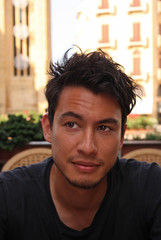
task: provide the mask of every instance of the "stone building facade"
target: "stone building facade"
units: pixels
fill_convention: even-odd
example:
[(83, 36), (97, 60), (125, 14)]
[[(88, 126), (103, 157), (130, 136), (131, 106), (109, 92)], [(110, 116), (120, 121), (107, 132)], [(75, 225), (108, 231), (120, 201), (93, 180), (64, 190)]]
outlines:
[(77, 36), (77, 43), (83, 50), (100, 48), (110, 54), (113, 59), (123, 65), (126, 72), (136, 80), (140, 86), (142, 94), (142, 100), (137, 99), (137, 104), (133, 112), (135, 114), (141, 114), (150, 115), (158, 118), (161, 123), (161, 1), (159, 0), (100, 0), (83, 0), (78, 14), (77, 29), (78, 29)]
[(50, 8), (50, 0), (1, 0), (0, 3), (0, 114), (5, 114), (21, 112), (25, 110), (30, 110), (43, 112), (46, 107), (46, 101), (44, 95), (44, 87), (48, 78), (47, 71), (51, 57)]

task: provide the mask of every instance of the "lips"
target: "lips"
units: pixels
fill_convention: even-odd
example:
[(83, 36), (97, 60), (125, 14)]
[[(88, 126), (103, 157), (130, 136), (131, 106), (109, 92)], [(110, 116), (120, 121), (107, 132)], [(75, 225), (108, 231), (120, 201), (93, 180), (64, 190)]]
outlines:
[(86, 162), (82, 161), (77, 161), (72, 163), (74, 164), (74, 165), (77, 169), (78, 170), (81, 172), (88, 173), (90, 173), (96, 170), (100, 165), (100, 164), (95, 163), (91, 162), (87, 162), (86, 160)]

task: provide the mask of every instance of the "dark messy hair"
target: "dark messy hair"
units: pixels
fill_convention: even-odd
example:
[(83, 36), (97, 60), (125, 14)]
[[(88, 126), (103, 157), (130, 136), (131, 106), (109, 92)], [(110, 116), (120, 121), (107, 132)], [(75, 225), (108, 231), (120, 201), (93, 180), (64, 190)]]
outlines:
[(125, 74), (122, 66), (119, 64), (113, 61), (111, 57), (100, 49), (96, 51), (88, 53), (89, 52), (83, 52), (79, 49), (80, 53), (75, 53), (68, 58), (68, 54), (71, 49), (69, 49), (64, 55), (62, 61), (54, 64), (51, 61), (50, 66), (49, 74), (51, 78), (47, 84), (45, 94), (49, 104), (48, 109), (49, 118), (50, 126), (52, 127), (53, 120), (55, 111), (58, 103), (59, 97), (63, 89), (68, 86), (81, 86), (86, 88), (90, 90), (95, 94), (102, 93), (113, 96), (118, 102), (121, 108), (122, 114), (122, 134), (124, 131), (124, 125), (127, 119), (127, 116), (131, 111), (136, 103), (136, 90), (137, 86), (133, 79)]

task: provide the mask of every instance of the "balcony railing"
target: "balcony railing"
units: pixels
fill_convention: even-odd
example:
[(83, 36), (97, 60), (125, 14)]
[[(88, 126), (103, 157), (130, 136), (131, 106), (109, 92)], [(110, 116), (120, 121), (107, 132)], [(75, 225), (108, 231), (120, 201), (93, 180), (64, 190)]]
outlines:
[(140, 6), (129, 6), (128, 11), (129, 14), (139, 12), (147, 13), (149, 9), (148, 3), (142, 3), (142, 5)]
[(148, 72), (145, 72), (141, 73), (139, 75), (135, 75), (132, 73), (130, 74), (134, 80), (142, 82), (148, 82), (149, 80), (149, 73)]
[(97, 9), (97, 13), (96, 14), (98, 18), (100, 15), (108, 14), (113, 15), (117, 14), (116, 13), (116, 7), (113, 3), (113, 5), (111, 4), (109, 8), (99, 8)]
[(117, 49), (117, 40), (112, 40), (114, 41), (106, 42), (98, 42), (98, 47), (101, 48), (106, 48)]
[(128, 44), (128, 48), (137, 47), (142, 47), (147, 48), (149, 44), (149, 42), (148, 38), (144, 38), (144, 39), (139, 41), (135, 41), (131, 39), (130, 39)]

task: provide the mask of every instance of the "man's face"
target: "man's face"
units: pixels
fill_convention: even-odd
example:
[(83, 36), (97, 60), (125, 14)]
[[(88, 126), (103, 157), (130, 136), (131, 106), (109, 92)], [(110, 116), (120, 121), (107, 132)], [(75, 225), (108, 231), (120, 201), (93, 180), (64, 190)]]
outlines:
[[(123, 141), (123, 137), (121, 137), (121, 110), (119, 105), (113, 97), (102, 94), (95, 94), (83, 87), (66, 87), (62, 92), (59, 98), (58, 104), (55, 112), (52, 129), (48, 130), (44, 129), (44, 135), (47, 141), (51, 142), (52, 146), (53, 156), (55, 164), (55, 171), (60, 178), (66, 180), (71, 184), (80, 188), (91, 188), (97, 185), (106, 179), (106, 175), (113, 166), (116, 160), (118, 152), (121, 149)], [(45, 134), (46, 130), (49, 134)], [(48, 122), (48, 119), (44, 120)]]

